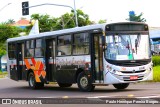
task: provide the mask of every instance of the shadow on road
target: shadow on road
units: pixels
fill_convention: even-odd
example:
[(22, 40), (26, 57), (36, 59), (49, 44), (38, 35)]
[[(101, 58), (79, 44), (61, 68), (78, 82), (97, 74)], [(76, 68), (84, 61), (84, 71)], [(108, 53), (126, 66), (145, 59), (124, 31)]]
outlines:
[[(56, 92), (54, 91), (61, 92), (65, 92), (63, 91), (68, 92), (81, 92), (78, 87), (74, 87), (62, 88), (58, 86), (45, 86), (45, 87), (41, 89), (37, 89), (34, 91), (38, 90), (36, 91), (47, 91), (45, 92), (49, 91), (53, 91)], [(109, 87), (109, 89), (107, 89), (107, 85), (105, 88), (105, 86), (102, 88), (96, 87), (94, 90), (94, 91), (88, 93), (94, 93), (94, 92), (98, 93), (102, 93), (106, 92), (111, 93), (125, 92), (136, 91), (144, 91), (148, 89), (130, 89), (118, 90), (113, 88), (113, 89)], [(21, 86), (17, 87), (13, 87), (11, 88), (16, 89), (29, 90), (27, 91), (32, 90), (34, 89), (31, 89), (27, 86), (19, 87)]]

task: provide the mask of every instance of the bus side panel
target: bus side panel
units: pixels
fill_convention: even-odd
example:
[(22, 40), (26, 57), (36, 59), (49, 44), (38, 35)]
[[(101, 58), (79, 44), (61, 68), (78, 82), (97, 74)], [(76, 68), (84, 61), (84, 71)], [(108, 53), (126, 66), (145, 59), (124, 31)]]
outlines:
[(85, 65), (86, 63), (90, 64), (90, 55), (86, 55), (82, 56), (69, 56), (57, 57), (56, 60), (56, 67), (57, 71), (56, 72), (56, 76), (57, 82), (62, 83), (75, 83), (76, 81), (75, 79), (77, 70), (80, 69), (85, 70)]
[(18, 75), (17, 68), (17, 64), (16, 59), (12, 59), (14, 60), (9, 60), (8, 63), (8, 68), (10, 72), (10, 78), (14, 80), (18, 81)]
[(36, 82), (47, 82), (45, 81), (46, 79), (46, 74), (45, 67), (46, 69), (45, 64), (44, 58), (27, 58), (29, 59), (24, 59), (25, 64), (27, 71), (31, 69), (34, 73)]

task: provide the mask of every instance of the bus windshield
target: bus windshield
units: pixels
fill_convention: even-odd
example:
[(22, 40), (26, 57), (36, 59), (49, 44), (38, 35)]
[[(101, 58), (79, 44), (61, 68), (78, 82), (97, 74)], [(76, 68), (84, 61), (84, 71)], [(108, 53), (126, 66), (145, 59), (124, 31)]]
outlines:
[(150, 57), (150, 52), (149, 39), (149, 35), (139, 34), (115, 34), (111, 35), (107, 35), (106, 38), (106, 45), (105, 54), (105, 58), (111, 60), (136, 60), (149, 59)]

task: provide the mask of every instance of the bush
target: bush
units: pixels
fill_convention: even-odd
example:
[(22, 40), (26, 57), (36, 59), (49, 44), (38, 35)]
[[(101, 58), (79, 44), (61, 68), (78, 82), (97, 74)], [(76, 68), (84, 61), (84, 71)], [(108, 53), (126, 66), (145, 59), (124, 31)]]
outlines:
[(152, 56), (153, 67), (154, 66), (160, 66), (160, 56)]

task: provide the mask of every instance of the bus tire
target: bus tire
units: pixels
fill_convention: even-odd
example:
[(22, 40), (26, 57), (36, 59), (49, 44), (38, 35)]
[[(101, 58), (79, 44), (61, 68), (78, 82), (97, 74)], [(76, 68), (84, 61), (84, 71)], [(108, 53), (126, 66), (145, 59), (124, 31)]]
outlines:
[(59, 83), (57, 84), (61, 87), (71, 87), (73, 85), (69, 83)]
[(129, 85), (129, 83), (123, 83), (119, 84), (113, 84), (113, 86), (117, 89), (121, 89), (119, 90), (127, 88)]
[(39, 89), (44, 87), (44, 83), (40, 82), (42, 83), (38, 83), (35, 81), (35, 77), (33, 72), (30, 72), (29, 75), (28, 79), (29, 87), (32, 89)]
[(92, 85), (89, 79), (84, 73), (85, 72), (81, 72), (78, 76), (77, 81), (78, 86), (80, 90), (85, 92), (89, 92), (94, 90), (95, 86)]

